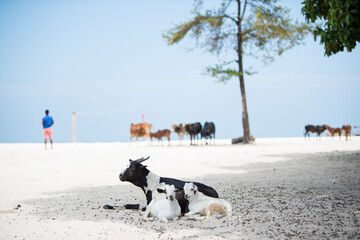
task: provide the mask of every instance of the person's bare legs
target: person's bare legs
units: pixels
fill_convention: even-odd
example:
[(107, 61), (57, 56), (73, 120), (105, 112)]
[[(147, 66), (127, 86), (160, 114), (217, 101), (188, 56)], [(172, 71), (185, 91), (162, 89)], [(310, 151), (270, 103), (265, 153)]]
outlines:
[(45, 150), (47, 150), (47, 145), (46, 145), (47, 143), (47, 139), (44, 140), (45, 146)]
[(50, 139), (51, 147), (52, 150), (53, 148), (53, 143), (52, 139)]

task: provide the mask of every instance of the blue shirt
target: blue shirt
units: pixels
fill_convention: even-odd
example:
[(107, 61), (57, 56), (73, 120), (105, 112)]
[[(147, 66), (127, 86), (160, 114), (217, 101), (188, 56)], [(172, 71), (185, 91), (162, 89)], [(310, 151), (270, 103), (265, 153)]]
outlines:
[(53, 119), (52, 117), (47, 115), (47, 117), (46, 115), (43, 119), (44, 123), (44, 129), (51, 127), (51, 126), (53, 123)]

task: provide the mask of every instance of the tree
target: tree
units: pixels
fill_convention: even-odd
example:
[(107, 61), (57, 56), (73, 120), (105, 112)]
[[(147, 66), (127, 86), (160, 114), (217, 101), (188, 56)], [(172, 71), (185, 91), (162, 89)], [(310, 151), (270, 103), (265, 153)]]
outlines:
[(276, 55), (280, 55), (285, 51), (300, 43), (309, 30), (306, 24), (291, 23), (288, 9), (277, 5), (277, 0), (223, 0), (219, 7), (209, 10), (204, 10), (204, 4), (202, 0), (194, 0), (193, 18), (170, 29), (164, 36), (169, 45), (178, 43), (188, 35), (192, 38), (196, 39), (196, 46), (204, 48), (210, 52), (219, 54), (226, 52), (229, 57), (228, 50), (232, 53), (230, 60), (206, 69), (208, 73), (222, 82), (226, 83), (230, 78), (235, 77), (239, 79), (242, 104), (242, 119), (244, 143), (250, 143), (250, 127), (247, 107), (245, 86), (244, 79), (244, 73), (251, 74), (250, 69), (244, 70), (243, 63), (244, 55), (256, 57), (260, 54), (265, 63), (273, 61)]
[(320, 43), (325, 45), (325, 55), (330, 56), (344, 50), (345, 46), (350, 53), (356, 46), (356, 43), (360, 41), (360, 4), (359, 0), (306, 0), (301, 3), (303, 4), (302, 13), (305, 17), (308, 23), (314, 23), (317, 25), (313, 32), (315, 40), (320, 36)]

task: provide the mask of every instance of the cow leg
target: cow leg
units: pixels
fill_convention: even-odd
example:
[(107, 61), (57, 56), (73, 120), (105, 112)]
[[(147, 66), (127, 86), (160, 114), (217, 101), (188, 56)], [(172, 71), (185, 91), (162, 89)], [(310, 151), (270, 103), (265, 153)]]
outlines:
[[(124, 205), (125, 209), (135, 209), (144, 211), (146, 210), (146, 206), (143, 204), (126, 204)], [(119, 206), (105, 205), (103, 207), (104, 209), (113, 210), (119, 210), (123, 208), (124, 207)]]
[(131, 145), (132, 139), (133, 137), (131, 135), (129, 142), (129, 148)]
[(306, 140), (307, 135), (310, 139), (309, 132), (307, 130), (304, 135), (305, 139), (306, 142)]
[(148, 135), (144, 135), (144, 142), (146, 139), (147, 145), (147, 146), (151, 145), (149, 144), (150, 134)]

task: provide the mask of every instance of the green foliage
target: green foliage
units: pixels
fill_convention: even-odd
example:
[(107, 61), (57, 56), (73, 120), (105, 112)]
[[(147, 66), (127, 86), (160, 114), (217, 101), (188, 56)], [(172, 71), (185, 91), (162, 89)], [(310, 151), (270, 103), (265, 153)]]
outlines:
[(217, 78), (219, 82), (226, 83), (230, 78), (234, 77), (238, 77), (243, 73), (241, 73), (236, 69), (233, 68), (223, 69), (223, 66), (219, 65), (215, 65), (215, 67), (210, 67), (210, 66), (206, 68), (206, 72), (210, 74), (212, 77), (216, 77)]
[[(217, 78), (219, 82), (224, 83), (225, 83), (233, 77), (239, 77), (243, 75), (244, 74), (234, 68), (223, 68), (229, 63), (225, 63), (221, 65), (216, 64), (215, 67), (210, 67), (209, 65), (206, 69), (206, 73), (213, 77)], [(245, 71), (245, 74), (248, 75), (252, 75), (257, 73), (256, 71), (252, 72), (250, 68), (249, 71)]]
[(349, 53), (356, 47), (356, 43), (360, 41), (360, 0), (306, 0), (301, 3), (303, 4), (302, 13), (305, 17), (308, 23), (314, 23), (317, 25), (313, 32), (315, 40), (320, 36), (320, 43), (325, 45), (325, 55), (330, 56), (339, 52), (344, 51), (345, 47)]
[(270, 62), (274, 61), (275, 57), (282, 54), (285, 51), (301, 43), (305, 36), (309, 31), (309, 27), (305, 24), (297, 24), (299, 23), (292, 24), (288, 9), (282, 7), (280, 6), (273, 5), (264, 7), (262, 6), (255, 9), (251, 17), (247, 19), (247, 28), (249, 33), (244, 35), (244, 39), (250, 41), (250, 43), (255, 45), (257, 49), (263, 53), (263, 58), (265, 62)]
[[(289, 10), (278, 5), (276, 0), (255, 0), (251, 1), (229, 0), (223, 0), (219, 7), (209, 10), (203, 10), (203, 1), (199, 0), (195, 1), (195, 5), (192, 19), (175, 26), (163, 35), (169, 45), (178, 43), (187, 36), (196, 40), (196, 45), (209, 51), (219, 55), (224, 52), (233, 51), (230, 55), (233, 59), (229, 59), (233, 65), (224, 69), (224, 65), (217, 65), (214, 67), (209, 67), (205, 70), (212, 76), (217, 77), (220, 82), (225, 82), (233, 77), (242, 77), (244, 73), (238, 64), (242, 59), (244, 54), (256, 58), (260, 57), (266, 63), (272, 62), (277, 56), (296, 45), (300, 44), (309, 30), (308, 26), (304, 24), (293, 23), (289, 16)], [(245, 70), (245, 74), (250, 73)]]

